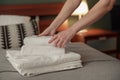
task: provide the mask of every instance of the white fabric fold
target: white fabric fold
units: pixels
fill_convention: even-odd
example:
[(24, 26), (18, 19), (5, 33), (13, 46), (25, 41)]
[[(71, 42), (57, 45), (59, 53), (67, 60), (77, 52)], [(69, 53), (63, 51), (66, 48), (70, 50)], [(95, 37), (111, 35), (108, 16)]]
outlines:
[[(31, 45), (25, 44), (27, 45), (22, 46), (21, 50), (7, 50), (6, 53), (7, 53), (6, 56), (9, 61), (12, 65), (21, 75), (26, 76), (30, 76), (37, 75), (43, 73), (57, 71), (63, 70), (76, 68), (81, 67), (82, 67), (81, 58), (80, 54), (79, 54), (72, 52), (65, 53), (65, 48), (59, 48), (55, 47), (52, 45), (50, 45), (45, 42), (44, 44), (40, 44), (41, 43), (43, 42), (39, 42), (39, 44), (39, 45), (35, 43), (36, 44), (32, 44), (28, 43)], [(37, 38), (34, 38), (35, 40)], [(29, 39), (28, 41), (28, 42), (30, 41)], [(30, 40), (31, 38), (29, 38)], [(31, 42), (33, 43), (35, 42), (33, 42)], [(34, 41), (33, 39), (33, 38), (32, 39)]]
[(65, 53), (65, 49), (63, 48), (59, 48), (52, 46), (48, 46), (50, 45), (46, 46), (42, 45), (43, 46), (37, 45), (28, 46), (30, 45), (24, 45), (23, 47), (22, 45), (21, 52), (20, 54), (23, 55), (53, 55), (53, 56), (57, 55), (61, 54), (60, 55)]
[(35, 35), (32, 36), (26, 37), (25, 37), (24, 41), (24, 45), (52, 45), (54, 44), (49, 44), (48, 42), (51, 38), (53, 36), (43, 36), (39, 37)]

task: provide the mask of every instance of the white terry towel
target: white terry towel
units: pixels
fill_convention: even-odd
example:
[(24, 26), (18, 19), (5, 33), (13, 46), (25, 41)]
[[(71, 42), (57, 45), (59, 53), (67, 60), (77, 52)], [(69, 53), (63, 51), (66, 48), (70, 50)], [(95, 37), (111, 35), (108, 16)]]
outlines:
[[(21, 50), (8, 50), (6, 55), (8, 60), (9, 60), (12, 65), (21, 75), (26, 76), (30, 76), (37, 75), (43, 73), (56, 71), (70, 69), (75, 68), (82, 67), (82, 64), (80, 58), (81, 60), (81, 56), (78, 54), (73, 52), (65, 53), (65, 49), (63, 48), (57, 48), (52, 45), (52, 46), (48, 44), (45, 41), (45, 46), (43, 43), (42, 45), (34, 44), (27, 45), (27, 44), (23, 46), (22, 46)], [(33, 40), (28, 40), (28, 42), (31, 41)], [(34, 43), (33, 41), (32, 43)]]
[(46, 46), (32, 45), (33, 46), (25, 45), (23, 46), (22, 47), (20, 53), (22, 55), (53, 55), (54, 56), (60, 54), (64, 54), (65, 52), (65, 48), (58, 48), (54, 46), (48, 46), (50, 45)]
[(24, 45), (53, 45), (48, 43), (48, 42), (51, 38), (53, 36), (43, 36), (39, 37), (35, 35), (32, 35), (34, 36), (25, 37), (24, 41)]
[(71, 52), (63, 55), (59, 55), (59, 57), (55, 58), (57, 57), (43, 55), (37, 56), (23, 56), (19, 55), (20, 53), (20, 51), (14, 50), (9, 50), (8, 52), (7, 50), (7, 55), (6, 55), (8, 60), (9, 60), (12, 65), (21, 75), (26, 76), (32, 76), (48, 72), (58, 71), (63, 70), (77, 68), (82, 67), (82, 64), (80, 58), (81, 58), (79, 54)]

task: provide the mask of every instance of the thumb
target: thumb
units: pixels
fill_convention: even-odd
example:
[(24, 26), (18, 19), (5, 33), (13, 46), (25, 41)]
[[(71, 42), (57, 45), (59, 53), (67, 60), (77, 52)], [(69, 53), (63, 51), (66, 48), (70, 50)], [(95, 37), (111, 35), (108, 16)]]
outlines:
[(43, 35), (42, 34), (38, 34), (39, 37)]
[(37, 35), (39, 36), (46, 36), (48, 34), (44, 33), (40, 33), (40, 34)]

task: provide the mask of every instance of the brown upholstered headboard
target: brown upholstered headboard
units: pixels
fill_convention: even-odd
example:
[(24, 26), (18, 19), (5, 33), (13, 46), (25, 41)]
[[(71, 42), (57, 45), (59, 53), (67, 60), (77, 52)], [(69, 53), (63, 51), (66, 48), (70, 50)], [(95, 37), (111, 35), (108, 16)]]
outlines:
[[(41, 17), (46, 16), (50, 16), (57, 15), (61, 9), (63, 5), (63, 3), (51, 3), (47, 4), (49, 3), (45, 4), (46, 3), (42, 4), (28, 4), (24, 5), (26, 4), (22, 5), (0, 5), (0, 16), (2, 14), (17, 15), (32, 16), (37, 16)], [(48, 20), (40, 20), (39, 25), (40, 23), (40, 32), (42, 32), (47, 26), (48, 28), (48, 25), (52, 22), (51, 18), (50, 20), (46, 19)]]

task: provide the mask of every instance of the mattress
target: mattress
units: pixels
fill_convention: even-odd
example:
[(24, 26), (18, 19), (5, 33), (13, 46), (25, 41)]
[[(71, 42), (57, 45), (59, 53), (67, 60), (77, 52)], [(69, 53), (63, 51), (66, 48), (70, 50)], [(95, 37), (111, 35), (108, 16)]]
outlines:
[(24, 77), (19, 74), (12, 66), (8, 61), (5, 56), (6, 55), (6, 51), (2, 49), (0, 51), (0, 80), (120, 80), (120, 61), (117, 59), (99, 51), (83, 43), (72, 43), (67, 46), (66, 51), (70, 51), (77, 52), (79, 54), (81, 54), (83, 65), (83, 67), (81, 68), (74, 69), (70, 70), (60, 71), (48, 73), (42, 74), (32, 77)]

